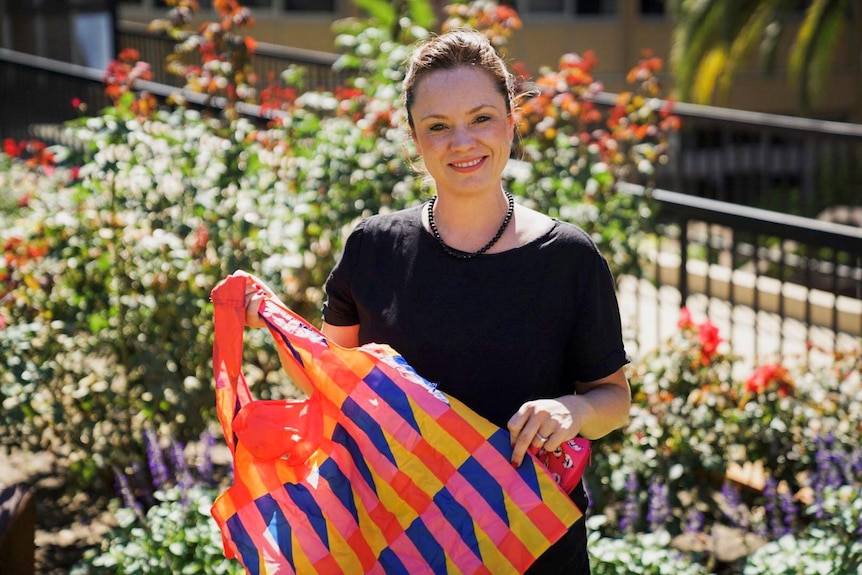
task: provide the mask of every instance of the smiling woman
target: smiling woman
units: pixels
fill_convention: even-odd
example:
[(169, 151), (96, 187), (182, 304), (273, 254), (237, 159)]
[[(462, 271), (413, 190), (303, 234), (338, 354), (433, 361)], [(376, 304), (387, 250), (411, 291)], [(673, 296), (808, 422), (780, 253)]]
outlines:
[[(508, 428), (513, 453), (511, 463), (519, 467), (532, 449), (555, 450), (577, 436), (596, 439), (626, 424), (631, 396), (622, 370), (626, 362), (613, 279), (604, 258), (584, 231), (518, 204), (501, 183), (515, 133), (516, 98), (511, 74), (486, 38), (476, 31), (454, 30), (433, 38), (416, 48), (405, 77), (403, 93), (410, 133), (437, 194), (423, 205), (366, 219), (358, 224), (346, 242), (344, 253), (327, 280), (323, 333), (344, 348), (382, 342), (394, 348), (418, 373), (499, 427)], [(530, 567), (529, 573), (578, 575), (589, 572), (584, 521), (580, 520)], [(263, 298), (275, 295), (254, 278), (246, 295), (247, 325), (261, 327), (258, 307)], [(572, 500), (584, 511), (587, 502), (582, 483), (569, 492)]]

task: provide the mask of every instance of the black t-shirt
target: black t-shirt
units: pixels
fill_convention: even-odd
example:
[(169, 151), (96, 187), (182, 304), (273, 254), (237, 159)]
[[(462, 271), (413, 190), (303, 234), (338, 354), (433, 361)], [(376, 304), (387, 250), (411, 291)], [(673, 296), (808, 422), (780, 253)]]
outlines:
[(327, 281), (323, 320), (336, 326), (359, 325), (359, 344), (373, 342), (389, 344), (420, 374), (502, 428), (525, 401), (574, 393), (574, 381), (592, 381), (613, 373), (627, 362), (613, 280), (606, 262), (588, 235), (576, 226), (555, 220), (549, 231), (536, 240), (512, 250), (461, 260), (446, 254), (422, 225), (420, 206), (389, 214), (373, 216), (359, 223), (346, 242), (344, 254)]

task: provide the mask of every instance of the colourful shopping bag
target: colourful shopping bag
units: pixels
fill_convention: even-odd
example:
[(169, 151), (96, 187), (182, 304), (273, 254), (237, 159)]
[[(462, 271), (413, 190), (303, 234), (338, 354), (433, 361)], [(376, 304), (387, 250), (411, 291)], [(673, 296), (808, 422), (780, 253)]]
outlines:
[(340, 348), (296, 314), (267, 299), (258, 310), (280, 348), (287, 372), (314, 390), (306, 400), (254, 400), (241, 370), (244, 317), (245, 276), (231, 276), (211, 292), (215, 310), (214, 361), (217, 407), (226, 440), (234, 459), (234, 484), (215, 501), (211, 512), (221, 529), (227, 557), (236, 557), (250, 574), (478, 574), (522, 573), (583, 514), (532, 455), (517, 469), (510, 464), (511, 450), (508, 431), (500, 429), (424, 380), (389, 347), (372, 344), (353, 349)]

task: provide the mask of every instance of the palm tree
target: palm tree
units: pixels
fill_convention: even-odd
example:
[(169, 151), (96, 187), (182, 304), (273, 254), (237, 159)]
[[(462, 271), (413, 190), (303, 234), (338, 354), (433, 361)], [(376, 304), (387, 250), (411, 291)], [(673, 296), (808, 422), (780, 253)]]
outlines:
[(775, 64), (777, 47), (789, 20), (796, 20), (803, 11), (802, 21), (794, 38), (787, 62), (790, 78), (799, 89), (800, 104), (803, 111), (809, 110), (829, 74), (837, 42), (844, 29), (854, 18), (858, 27), (862, 3), (858, 0), (668, 0), (668, 7), (676, 22), (670, 60), (680, 99), (702, 103), (710, 103), (727, 95), (735, 72), (753, 56), (758, 49), (767, 70), (772, 70)]

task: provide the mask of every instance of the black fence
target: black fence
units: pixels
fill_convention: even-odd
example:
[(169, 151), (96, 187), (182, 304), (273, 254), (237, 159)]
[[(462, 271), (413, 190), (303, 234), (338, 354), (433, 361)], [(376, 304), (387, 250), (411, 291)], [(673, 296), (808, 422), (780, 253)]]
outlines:
[[(742, 365), (795, 356), (804, 366), (829, 360), (835, 351), (857, 350), (862, 332), (862, 227), (847, 226), (658, 189), (647, 192), (657, 206), (659, 216), (655, 250), (650, 250), (651, 264), (640, 281), (629, 278), (628, 290), (623, 290), (621, 305), (628, 308), (633, 329), (629, 337), (635, 350), (648, 349), (675, 333), (678, 307), (685, 306), (718, 324), (734, 352), (743, 359)], [(625, 192), (641, 195), (646, 193), (641, 186), (621, 185)]]
[[(807, 357), (813, 348), (835, 349), (845, 339), (858, 344), (862, 332), (862, 228), (787, 214), (812, 203), (862, 205), (858, 187), (862, 181), (851, 178), (850, 158), (856, 156), (862, 143), (862, 126), (811, 121), (712, 109), (696, 117), (695, 109), (680, 105), (678, 111), (689, 126), (697, 122), (757, 130), (756, 118), (762, 120), (762, 160), (775, 159), (774, 169), (760, 183), (767, 188), (752, 187), (761, 195), (772, 195), (777, 181), (797, 191), (796, 196), (810, 198), (795, 208), (788, 191), (779, 212), (750, 207), (750, 198), (717, 191), (706, 198), (697, 197), (691, 179), (732, 180), (737, 171), (719, 176), (727, 167), (723, 162), (747, 151), (734, 152), (732, 138), (711, 156), (682, 145), (673, 166), (661, 174), (660, 182), (678, 182), (675, 193), (658, 189), (651, 193), (661, 216), (653, 269), (638, 281), (635, 292), (624, 292), (620, 302), (629, 308), (628, 293), (633, 293), (629, 338), (638, 351), (658, 342), (666, 331), (661, 328), (674, 320), (680, 306), (698, 307), (715, 319), (723, 313), (729, 340), (740, 334), (743, 348), (757, 357), (794, 351), (791, 342), (802, 342), (800, 350)], [(26, 138), (34, 134), (34, 126), (54, 125), (79, 115), (71, 100), (82, 99), (93, 112), (108, 104), (99, 71), (0, 49), (0, 138)], [(835, 165), (813, 161), (808, 168), (789, 150), (805, 149), (814, 157), (836, 155)], [(164, 99), (178, 88), (148, 81), (138, 86)], [(258, 106), (240, 106), (240, 113), (260, 119)], [(207, 105), (201, 95), (185, 94), (192, 105)], [(703, 163), (697, 179), (685, 165)], [(642, 194), (642, 188), (627, 186), (629, 192)], [(834, 171), (829, 182), (821, 171)], [(770, 134), (785, 134), (780, 141)], [(684, 132), (679, 139), (695, 137)], [(673, 292), (666, 304), (666, 290)], [(809, 167), (815, 175), (804, 175)]]

